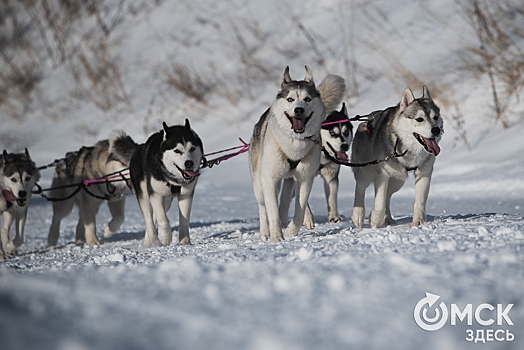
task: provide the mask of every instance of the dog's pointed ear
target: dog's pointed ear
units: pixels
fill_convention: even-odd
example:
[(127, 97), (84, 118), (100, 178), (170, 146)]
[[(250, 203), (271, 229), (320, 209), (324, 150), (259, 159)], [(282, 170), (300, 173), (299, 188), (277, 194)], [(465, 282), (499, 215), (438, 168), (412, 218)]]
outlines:
[(415, 100), (415, 98), (411, 89), (409, 87), (405, 89), (402, 95), (400, 103), (400, 110), (403, 111), (407, 108), (409, 104)]
[(168, 127), (166, 123), (164, 121), (163, 123), (163, 140), (165, 141), (167, 138), (168, 131)]
[(31, 159), (29, 152), (26, 146), (25, 150), (25, 154), (26, 156), (28, 161), (32, 160)]
[(185, 128), (189, 130), (191, 130), (191, 128), (190, 124), (189, 119), (186, 118), (185, 121)]
[(427, 99), (431, 101), (432, 101), (432, 98), (429, 90), (425, 84), (423, 87), (423, 99)]
[(8, 154), (7, 150), (4, 149), (3, 152), (3, 160), (4, 164), (6, 164), (11, 163), (12, 159), (10, 155)]
[(347, 108), (346, 107), (345, 102), (344, 102), (340, 111), (340, 113), (341, 113), (348, 118)]
[(313, 79), (313, 75), (312, 75), (311, 71), (308, 66), (305, 66), (306, 74), (304, 81), (310, 84), (314, 85)]
[(289, 66), (286, 66), (283, 73), (282, 82), (281, 86), (283, 87), (287, 84), (291, 82), (292, 80), (289, 73)]

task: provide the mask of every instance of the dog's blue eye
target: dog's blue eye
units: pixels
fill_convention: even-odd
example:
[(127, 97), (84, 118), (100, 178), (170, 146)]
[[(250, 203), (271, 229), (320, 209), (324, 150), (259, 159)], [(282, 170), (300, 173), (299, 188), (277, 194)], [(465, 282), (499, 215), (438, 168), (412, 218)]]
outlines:
[(417, 122), (423, 122), (424, 120), (424, 119), (419, 117), (419, 118), (416, 119)]
[(11, 181), (14, 183), (18, 182), (17, 181), (17, 179), (15, 178), (11, 178)]
[(309, 97), (307, 97), (303, 100), (307, 103), (311, 102), (311, 98)]
[(197, 149), (195, 147), (191, 147), (190, 152), (193, 152)]
[(293, 102), (295, 100), (292, 98), (287, 98), (288, 103), (289, 102)]
[(330, 135), (332, 136), (336, 136), (336, 133), (332, 131), (330, 131)]

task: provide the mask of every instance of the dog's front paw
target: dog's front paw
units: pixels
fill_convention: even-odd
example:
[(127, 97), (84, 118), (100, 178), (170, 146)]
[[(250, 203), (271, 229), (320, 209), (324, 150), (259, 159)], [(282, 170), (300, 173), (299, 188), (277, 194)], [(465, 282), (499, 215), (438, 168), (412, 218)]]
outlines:
[(306, 215), (304, 219), (303, 225), (307, 228), (305, 229), (311, 230), (315, 228), (315, 224), (314, 217), (310, 215)]
[(19, 236), (17, 237), (15, 237), (15, 239), (13, 241), (14, 246), (17, 247), (21, 246), (24, 242), (23, 238)]
[(95, 237), (94, 238), (90, 238), (86, 239), (86, 243), (90, 246), (100, 246), (101, 244), (99, 240)]
[(337, 223), (343, 221), (343, 218), (341, 217), (337, 214), (329, 214), (328, 218), (330, 223)]
[(410, 226), (413, 227), (419, 226), (425, 223), (426, 220), (421, 218), (420, 219), (416, 219), (414, 218)]
[(300, 229), (300, 227), (295, 227), (297, 226), (293, 225), (293, 222), (290, 222), (284, 233), (284, 236), (287, 237), (293, 237), (297, 236)]
[(352, 220), (354, 224), (357, 228), (362, 228), (364, 222), (365, 214), (365, 208), (361, 207), (354, 207), (352, 216)]
[(306, 229), (311, 230), (315, 228), (315, 222), (313, 214), (308, 206), (306, 209), (304, 217), (303, 224), (306, 228)]
[(419, 226), (426, 222), (426, 216), (424, 212), (415, 212), (413, 216), (413, 220), (411, 224), (411, 227)]
[(281, 235), (275, 235), (271, 237), (271, 241), (274, 242), (279, 242), (284, 241), (284, 237)]
[(389, 215), (388, 214), (385, 218), (385, 223), (386, 227), (388, 225), (395, 225), (396, 223), (396, 221)]
[(13, 256), (17, 255), (17, 249), (15, 245), (12, 241), (8, 241), (7, 245), (6, 246), (5, 252), (7, 256)]
[(107, 224), (104, 228), (104, 230), (103, 234), (104, 238), (110, 238), (115, 232), (110, 229), (108, 225)]
[(178, 245), (182, 246), (183, 245), (191, 245), (190, 237), (188, 236), (186, 237), (184, 237), (180, 239)]
[(159, 237), (159, 240), (162, 246), (168, 246), (170, 245), (172, 241), (172, 237)]
[(371, 228), (376, 228), (381, 227), (386, 225), (386, 217), (384, 212), (382, 211), (378, 211), (374, 210), (371, 212), (370, 219), (370, 224)]

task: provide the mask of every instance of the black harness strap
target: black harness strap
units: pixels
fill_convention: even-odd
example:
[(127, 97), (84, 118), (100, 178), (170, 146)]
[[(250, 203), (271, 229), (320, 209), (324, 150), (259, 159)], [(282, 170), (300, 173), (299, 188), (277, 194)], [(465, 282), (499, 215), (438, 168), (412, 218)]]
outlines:
[(82, 185), (84, 184), (75, 184), (72, 186), (64, 186), (53, 188), (45, 189), (41, 191), (47, 191), (53, 189), (58, 189), (71, 187), (76, 186), (77, 188), (69, 195), (63, 198), (52, 198), (48, 197), (42, 192), (40, 195), (47, 200), (53, 202), (64, 201), (69, 199), (75, 196), (82, 188)]
[[(111, 197), (111, 195), (100, 196), (95, 194), (88, 189), (88, 188), (89, 187), (82, 183), (81, 186), (87, 194), (95, 198), (102, 200), (109, 200)], [(114, 194), (114, 191), (113, 192)]]
[(397, 158), (402, 157), (406, 154), (407, 154), (407, 150), (400, 154), (398, 153), (397, 148), (399, 143), (399, 139), (398, 138), (395, 144), (395, 145), (393, 154), (390, 155), (383, 159), (370, 161), (371, 162), (362, 163), (358, 163), (342, 162), (336, 158), (330, 155), (327, 149), (323, 146), (321, 146), (321, 149), (324, 155), (331, 161), (337, 164), (352, 167), (364, 167), (366, 166), (378, 164), (382, 162), (386, 162), (393, 158)]

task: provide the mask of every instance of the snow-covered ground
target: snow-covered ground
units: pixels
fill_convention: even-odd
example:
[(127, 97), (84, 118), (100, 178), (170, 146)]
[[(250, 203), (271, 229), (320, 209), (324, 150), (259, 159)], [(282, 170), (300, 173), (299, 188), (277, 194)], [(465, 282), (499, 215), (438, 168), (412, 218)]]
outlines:
[[(34, 198), (30, 204), (25, 244), (21, 246), (17, 257), (0, 262), (0, 348), (77, 350), (92, 349), (445, 349), (522, 349), (524, 345), (524, 175), (522, 122), (508, 131), (492, 124), (478, 102), (490, 99), (486, 86), (456, 81), (457, 85), (477, 92), (462, 104), (472, 152), (454, 142), (455, 133), (448, 123), (436, 164), (427, 208), (428, 222), (420, 227), (409, 228), (415, 195), (412, 177), (392, 201), (392, 211), (399, 224), (386, 228), (357, 230), (349, 223), (355, 185), (350, 168), (342, 168), (339, 207), (345, 222), (329, 224), (321, 180), (317, 178), (310, 202), (318, 225), (312, 232), (302, 229), (298, 237), (278, 244), (260, 241), (257, 205), (252, 192), (246, 154), (203, 172), (196, 189), (190, 234), (193, 246), (148, 248), (142, 247), (145, 225), (134, 196), (126, 197), (126, 219), (120, 231), (97, 247), (74, 245), (76, 211), (64, 220), (57, 248), (47, 247), (47, 237), (53, 207), (41, 198)], [(76, 117), (48, 127), (36, 124), (29, 118), (22, 126), (14, 123), (6, 128), (23, 139), (26, 131), (35, 141), (30, 150), (37, 163), (44, 164), (101, 137), (116, 128), (124, 128), (139, 142), (146, 141), (141, 129), (155, 130), (155, 122), (173, 113), (172, 123), (179, 121), (194, 107), (191, 117), (205, 111), (208, 115), (191, 123), (202, 138), (207, 152), (237, 145), (236, 137), (249, 139), (252, 127), (278, 90), (281, 70), (288, 63), (280, 58), (275, 64), (275, 79), (260, 87), (261, 99), (233, 104), (215, 99), (207, 108), (185, 104), (182, 113), (170, 108), (144, 122), (140, 111), (127, 117), (92, 117), (95, 134), (90, 142), (74, 135), (76, 119), (89, 118), (92, 108), (79, 108)], [(327, 37), (340, 29), (340, 25), (322, 27), (341, 3), (334, 1), (307, 1), (308, 6), (286, 6), (271, 2), (241, 2), (235, 5), (220, 1), (212, 10), (230, 20), (212, 24), (203, 2), (186, 3), (178, 13), (174, 2), (163, 3), (145, 18), (139, 17), (124, 23), (116, 36), (122, 43), (124, 60), (161, 62), (168, 49), (160, 29), (169, 23), (184, 37), (199, 42), (219, 62), (218, 69), (232, 70), (218, 41), (209, 47), (209, 26), (234, 23), (235, 18), (257, 13), (257, 25), (278, 40), (277, 49), (289, 44), (302, 34), (279, 35), (282, 11), (292, 9), (303, 18), (307, 28), (315, 27)], [(424, 17), (407, 1), (371, 3), (387, 15), (390, 38), (373, 37), (377, 41), (391, 39), (391, 52), (406, 50), (405, 62), (418, 69), (427, 58), (430, 66), (453, 50), (452, 37), (430, 32), (428, 11)], [(439, 295), (446, 305), (471, 305), (492, 304), (496, 311), (483, 310), (479, 318), (497, 320), (496, 306), (514, 304), (508, 315), (513, 324), (482, 326), (474, 318), (472, 325), (448, 323), (433, 333), (421, 329), (414, 320), (414, 308), (427, 292)], [(395, 91), (384, 79), (363, 86), (362, 96), (354, 101), (350, 114), (363, 114), (398, 103), (402, 89)], [(481, 344), (466, 341), (468, 330), (487, 332), (508, 331), (515, 336), (514, 341), (491, 340)], [(442, 16), (453, 23), (453, 29), (462, 28), (448, 0), (420, 3), (443, 11)], [(291, 54), (291, 77), (302, 77), (303, 62)], [(137, 88), (128, 93), (147, 109), (148, 97)], [(97, 218), (98, 235), (110, 216), (104, 205)], [(43, 170), (41, 183), (48, 186), (53, 170)], [(179, 221), (174, 206), (169, 215), (175, 232)], [(134, 52), (143, 52), (156, 49), (154, 57), (133, 57)], [(142, 71), (134, 73), (131, 80), (150, 82)], [(51, 75), (45, 83), (56, 88), (62, 80)], [(190, 15), (201, 10), (200, 27), (190, 20)], [(267, 46), (257, 56), (270, 62)], [(187, 61), (198, 44), (180, 55)], [(367, 210), (373, 205), (371, 188), (366, 199)], [(400, 42), (409, 42), (409, 48), (393, 45)], [(417, 97), (422, 87), (412, 86)], [(431, 51), (431, 58), (417, 56)]]

